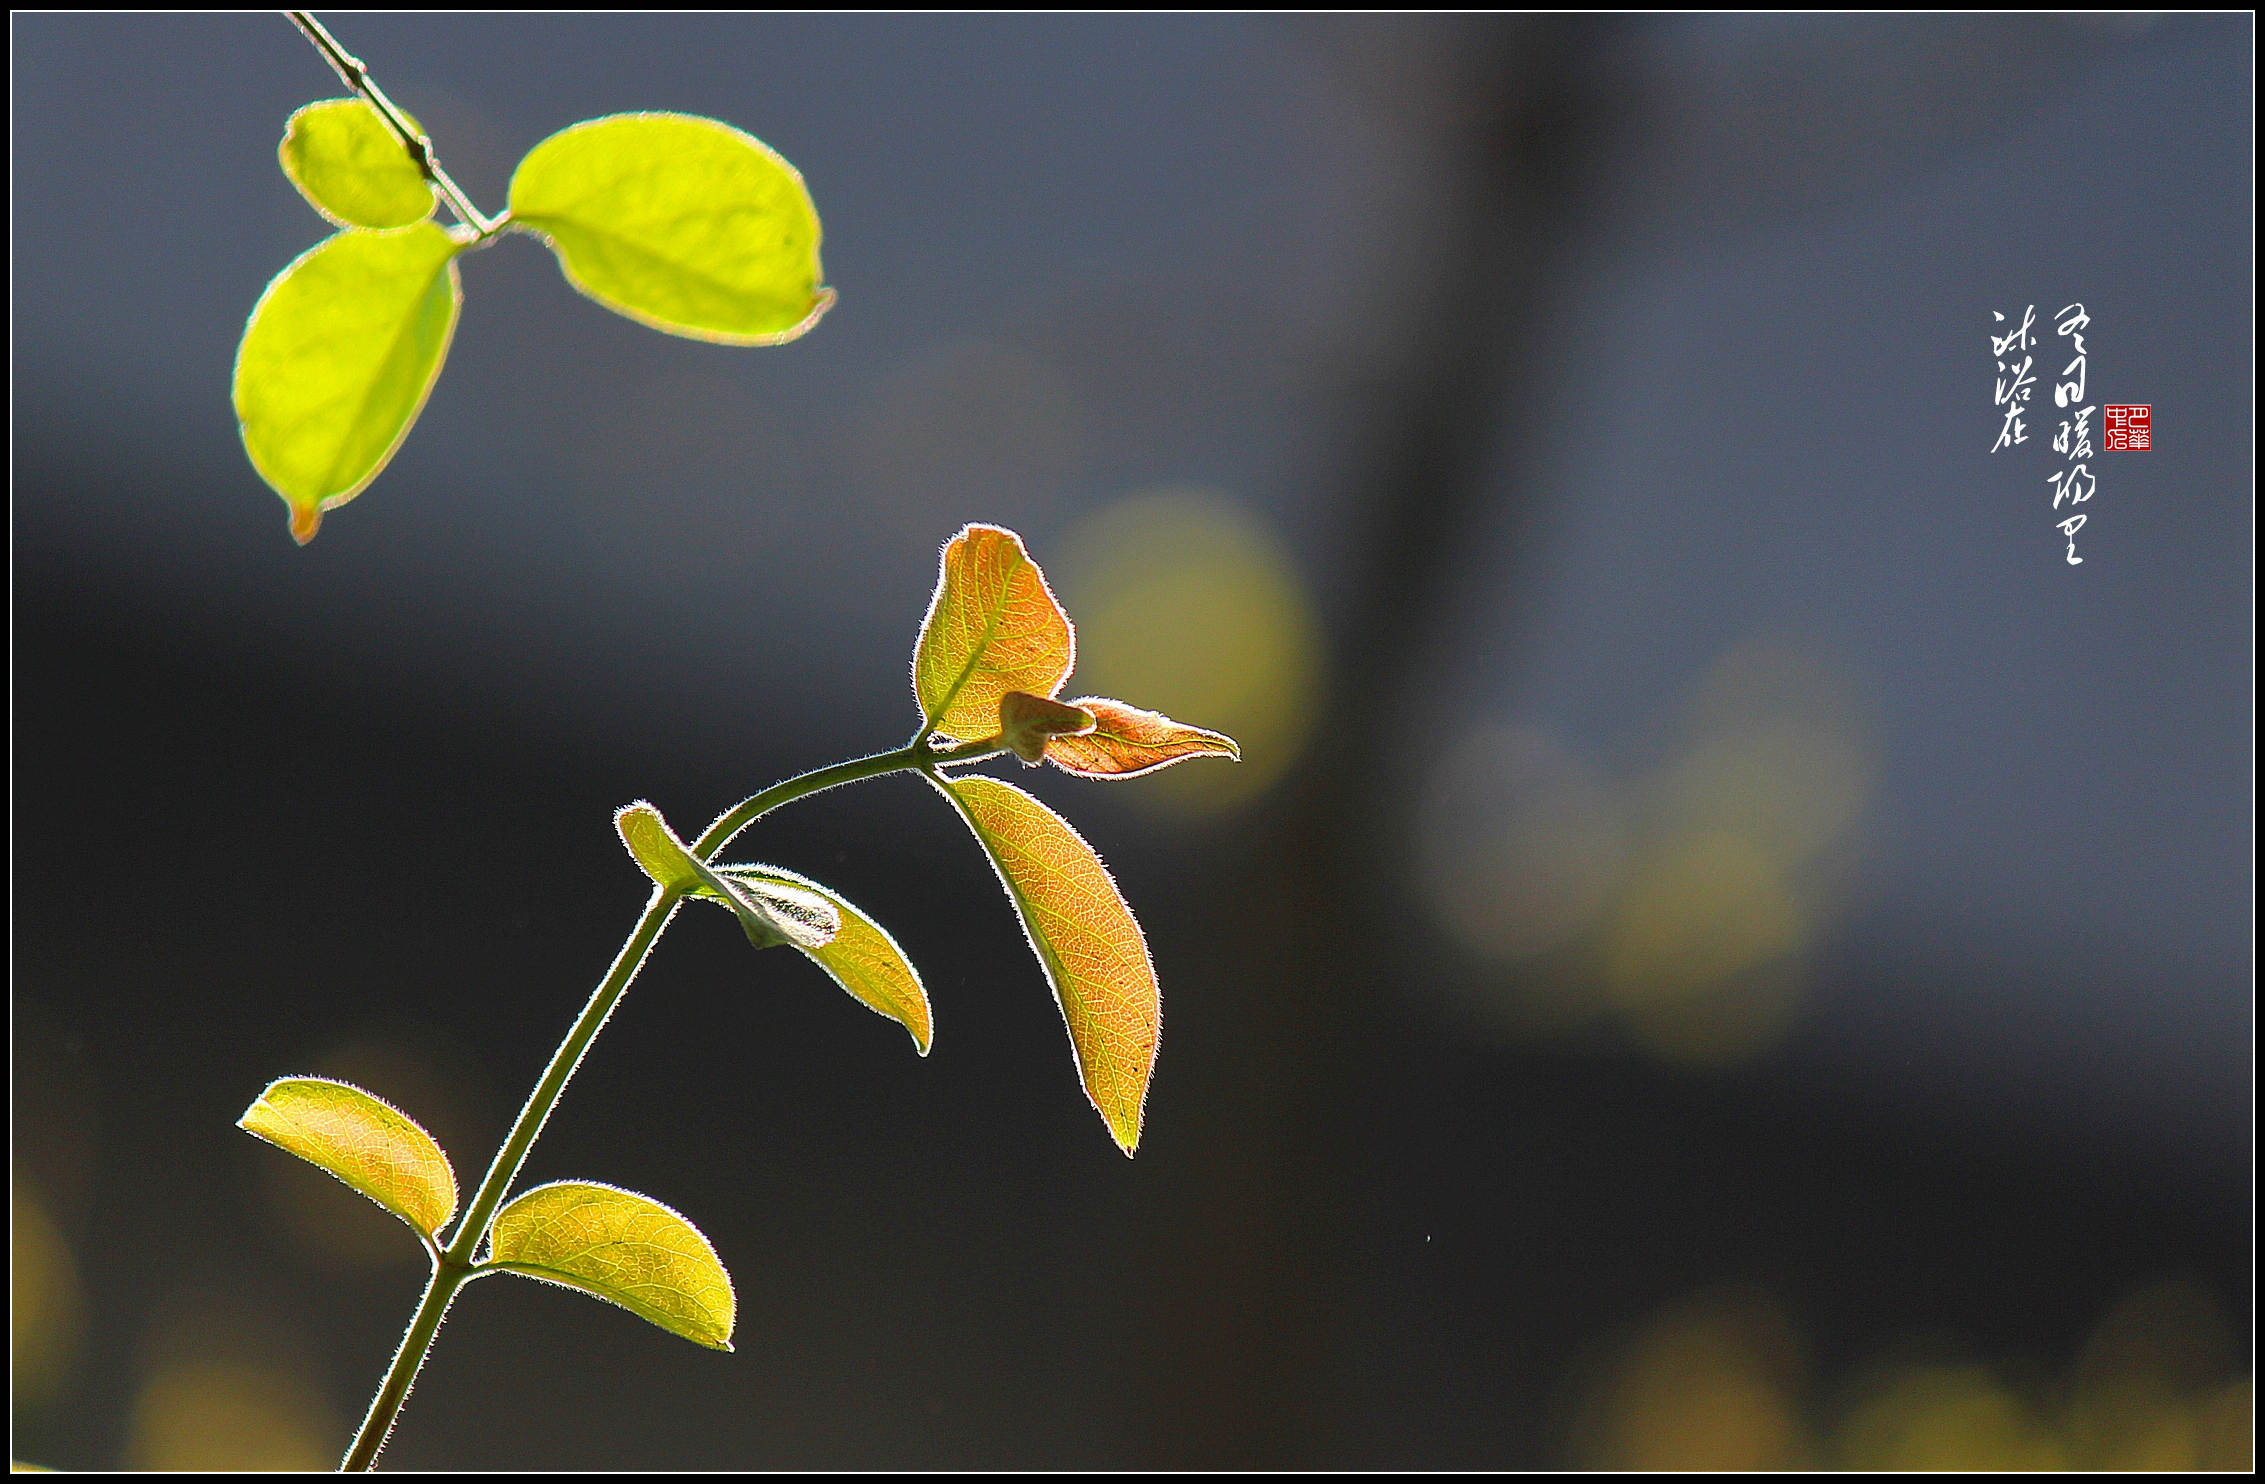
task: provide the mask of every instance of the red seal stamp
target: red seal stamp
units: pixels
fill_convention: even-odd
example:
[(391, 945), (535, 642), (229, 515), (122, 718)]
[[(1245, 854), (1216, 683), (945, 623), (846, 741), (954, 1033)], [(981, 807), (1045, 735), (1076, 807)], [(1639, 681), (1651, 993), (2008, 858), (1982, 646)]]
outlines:
[(2151, 405), (2125, 404), (2109, 404), (2104, 407), (2105, 421), (2105, 449), (2109, 451), (2151, 451)]

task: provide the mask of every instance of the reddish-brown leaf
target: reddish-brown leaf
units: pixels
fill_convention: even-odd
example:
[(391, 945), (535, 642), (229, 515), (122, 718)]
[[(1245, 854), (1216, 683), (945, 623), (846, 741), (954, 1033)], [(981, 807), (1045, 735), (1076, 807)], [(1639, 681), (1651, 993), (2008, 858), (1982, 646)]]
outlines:
[(999, 714), (999, 735), (1006, 746), (1027, 764), (1035, 765), (1043, 760), (1049, 738), (1089, 733), (1095, 728), (1095, 716), (1077, 707), (1020, 691), (1010, 691), (1001, 700)]
[(1045, 758), (1069, 773), (1090, 778), (1124, 778), (1142, 775), (1193, 757), (1220, 756), (1239, 761), (1239, 748), (1232, 738), (1106, 698), (1083, 697), (1067, 704), (1093, 716), (1093, 729), (1081, 734), (1052, 736), (1045, 744)]

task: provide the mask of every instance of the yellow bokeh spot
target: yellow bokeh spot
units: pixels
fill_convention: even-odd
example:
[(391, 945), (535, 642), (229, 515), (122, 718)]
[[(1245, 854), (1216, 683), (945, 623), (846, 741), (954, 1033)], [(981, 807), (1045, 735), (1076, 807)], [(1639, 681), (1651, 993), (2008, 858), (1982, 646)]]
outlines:
[(1851, 1470), (1946, 1471), (2057, 1470), (2070, 1466), (2067, 1451), (2033, 1411), (1983, 1367), (1936, 1365), (1905, 1368), (1883, 1377), (1852, 1411), (1841, 1432), (1841, 1465)]
[(2197, 1455), (2194, 1466), (2203, 1470), (2248, 1472), (2254, 1468), (2255, 1413), (2252, 1381), (2247, 1378), (2218, 1387), (2196, 1403)]
[(1857, 685), (1842, 670), (1800, 644), (1761, 636), (1729, 647), (1701, 675), (1684, 708), (1676, 751), (1640, 791), (1641, 841), (1601, 942), (1603, 991), (1638, 1042), (1669, 1061), (1722, 1066), (1746, 1061), (1778, 1043), (1796, 1018), (1805, 989), (1802, 955), (1822, 934), (1832, 907), (1834, 873), (1869, 805), (1875, 769)]
[(2106, 1470), (2186, 1470), (2202, 1467), (2205, 1451), (2218, 1445), (2202, 1398), (2233, 1369), (2234, 1349), (2230, 1328), (2214, 1296), (2195, 1283), (2169, 1278), (2140, 1287), (2112, 1308), (2095, 1329), (2078, 1360), (2071, 1382), (2065, 1428), (2078, 1467)]
[(1740, 1470), (1802, 1467), (1810, 1451), (1794, 1394), (1799, 1380), (1799, 1343), (1783, 1310), (1763, 1296), (1733, 1292), (1701, 1295), (1676, 1304), (1644, 1325), (1609, 1366), (1587, 1407), (1577, 1452), (1586, 1467), (1641, 1470)]
[(298, 1374), (275, 1367), (236, 1361), (190, 1360), (163, 1367), (149, 1378), (137, 1398), (129, 1424), (126, 1459), (128, 1468), (173, 1471), (309, 1471), (333, 1468), (343, 1447), (342, 1435), (324, 1403)]
[(1617, 803), (1604, 780), (1547, 734), (1529, 727), (1497, 726), (1475, 730), (1460, 741), (1430, 777), (1417, 831), (1424, 900), (1462, 947), (1499, 963), (1527, 959), (1562, 947), (1593, 927), (1618, 886), (1625, 855), (1624, 830)]
[(51, 1403), (61, 1394), (79, 1350), (82, 1325), (82, 1301), (76, 1265), (68, 1244), (35, 1193), (20, 1185), (12, 1189), (12, 1398), (15, 1405), (36, 1407)]
[(1791, 866), (1803, 863), (1848, 837), (1868, 806), (1875, 772), (1859, 688), (1850, 676), (1805, 646), (1760, 636), (1741, 642), (1719, 655), (1699, 682), (1685, 710), (1686, 745), (1661, 779), (1663, 825), (1669, 830), (1736, 829)]
[(1794, 956), (1808, 943), (1811, 925), (1775, 856), (1744, 835), (1719, 831), (1660, 839), (1637, 857), (1602, 947), (1603, 991), (1642, 1043), (1670, 1059), (1706, 1065), (1733, 1064), (1776, 1042), (1798, 1005), (1800, 983)]
[(1322, 667), (1321, 634), (1303, 583), (1274, 533), (1251, 513), (1214, 491), (1172, 487), (1132, 496), (1087, 520), (1068, 541), (1058, 573), (1077, 634), (1077, 665), (1066, 692), (1104, 695), (1236, 738), (1243, 761), (1194, 760), (1121, 786), (1127, 796), (1178, 814), (1212, 814), (1231, 808), (1267, 789), (1292, 765), (1309, 739), (1319, 700)]

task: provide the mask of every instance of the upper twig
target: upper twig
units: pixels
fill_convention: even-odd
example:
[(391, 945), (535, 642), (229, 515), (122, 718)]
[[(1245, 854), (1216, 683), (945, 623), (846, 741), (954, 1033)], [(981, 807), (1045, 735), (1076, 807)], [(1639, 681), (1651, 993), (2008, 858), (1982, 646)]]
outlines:
[(290, 11), (284, 13), (354, 92), (367, 101), (403, 144), (420, 171), (441, 195), (458, 219), (485, 239), (501, 230), (502, 220), (483, 215), (441, 166), (431, 142), (387, 96), (375, 82), (365, 64), (345, 49), (310, 12)]

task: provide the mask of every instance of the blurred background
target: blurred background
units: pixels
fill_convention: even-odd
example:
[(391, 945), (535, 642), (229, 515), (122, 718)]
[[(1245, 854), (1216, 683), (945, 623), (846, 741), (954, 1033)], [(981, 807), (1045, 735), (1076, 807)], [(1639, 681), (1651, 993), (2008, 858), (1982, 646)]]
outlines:
[[(279, 17), (14, 16), (13, 1450), (49, 1466), (329, 1466), (341, 1451), (422, 1284), (418, 1247), (390, 1216), (230, 1125), (275, 1075), (344, 1076), (411, 1111), (473, 1180), (645, 896), (608, 816), (640, 796), (691, 828), (778, 776), (901, 741), (915, 720), (904, 669), (942, 541), (970, 519), (1021, 530), (1080, 626), (1079, 692), (1112, 693), (1239, 736), (1246, 757), (1113, 786), (1016, 771), (1104, 852), (1148, 927), (1168, 1026), (1138, 1160), (1120, 1158), (1077, 1086), (1056, 1007), (964, 826), (906, 778), (822, 796), (767, 820), (740, 848), (832, 882), (891, 928), (926, 972), (938, 1028), (929, 1060), (799, 960), (753, 955), (723, 913), (682, 917), (579, 1075), (523, 1179), (596, 1178), (653, 1193), (699, 1221), (738, 1280), (739, 1353), (705, 1353), (586, 1298), (506, 1281), (460, 1300), (385, 1457), (397, 1467), (1174, 1466), (2247, 1466), (2252, 1363), (2253, 23), (2249, 17), (875, 18), (339, 16), (336, 26), (490, 209), (526, 148), (581, 117), (651, 107), (718, 115), (773, 143), (810, 181), (841, 303), (804, 342), (740, 351), (656, 335), (582, 300), (525, 238), (471, 258), (451, 363), (395, 463), (303, 551), (241, 453), (227, 398), (236, 337), (266, 279), (327, 231), (273, 165), (285, 115), (339, 86)], [(1991, 311), (2049, 316), (2086, 304), (2091, 401), (2152, 404), (2156, 448), (2104, 455), (2074, 567), (2050, 507), (2052, 407), (1996, 455)]]

